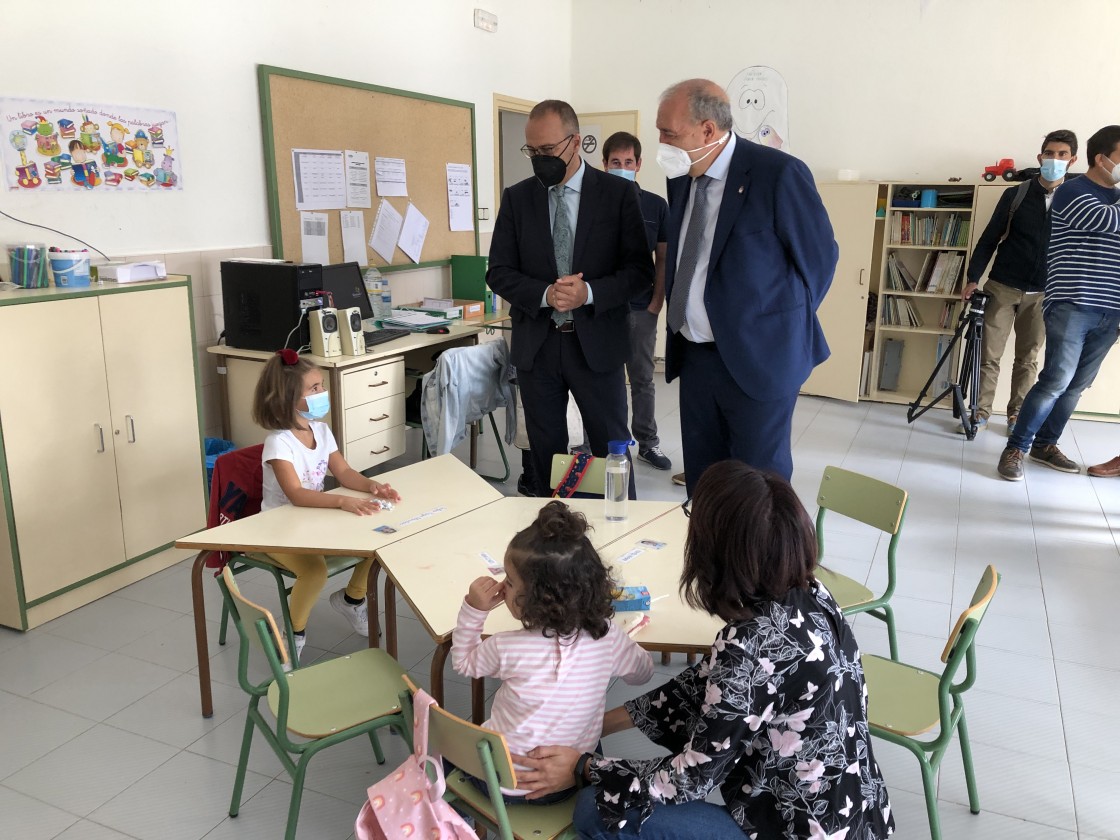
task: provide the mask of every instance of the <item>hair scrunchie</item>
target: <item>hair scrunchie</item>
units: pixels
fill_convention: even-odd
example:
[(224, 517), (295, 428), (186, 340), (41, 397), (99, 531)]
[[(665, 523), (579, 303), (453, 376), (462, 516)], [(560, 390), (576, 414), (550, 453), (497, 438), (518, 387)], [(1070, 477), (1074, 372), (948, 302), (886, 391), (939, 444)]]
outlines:
[(280, 356), (283, 365), (288, 366), (293, 366), (299, 363), (299, 356), (297, 352), (287, 347), (276, 352), (276, 355)]

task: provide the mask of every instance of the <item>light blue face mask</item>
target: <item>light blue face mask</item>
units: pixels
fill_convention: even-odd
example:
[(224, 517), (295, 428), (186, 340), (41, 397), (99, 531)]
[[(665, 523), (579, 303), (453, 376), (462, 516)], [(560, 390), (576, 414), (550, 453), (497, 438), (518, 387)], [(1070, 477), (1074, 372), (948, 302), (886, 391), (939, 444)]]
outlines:
[(1040, 169), (1041, 177), (1047, 181), (1055, 181), (1065, 177), (1069, 161), (1052, 158), (1050, 159), (1045, 159), (1041, 162)]
[(635, 181), (637, 172), (635, 170), (631, 170), (620, 168), (612, 168), (607, 170), (608, 174), (609, 174), (621, 177), (631, 181)]
[(307, 411), (297, 409), (297, 414), (301, 417), (308, 420), (318, 420), (326, 416), (330, 410), (330, 402), (329, 393), (325, 391), (306, 395), (305, 400), (307, 404)]

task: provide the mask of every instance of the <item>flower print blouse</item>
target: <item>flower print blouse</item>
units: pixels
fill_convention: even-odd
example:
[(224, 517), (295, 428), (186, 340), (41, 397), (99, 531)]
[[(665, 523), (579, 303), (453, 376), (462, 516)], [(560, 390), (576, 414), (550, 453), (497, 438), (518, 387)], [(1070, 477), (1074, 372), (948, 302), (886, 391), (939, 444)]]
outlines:
[(600, 815), (608, 827), (615, 830), (636, 812), (643, 822), (657, 805), (702, 800), (718, 786), (731, 816), (750, 838), (808, 838), (812, 840), (876, 840), (889, 836), (894, 827), (887, 790), (874, 757), (866, 714), (866, 692), (857, 643), (829, 591), (815, 582), (806, 590), (792, 590), (781, 602), (762, 602), (754, 618), (728, 623), (717, 635), (709, 656), (668, 683), (625, 705), (636, 727), (674, 754), (664, 758), (637, 761), (600, 758), (589, 763)]

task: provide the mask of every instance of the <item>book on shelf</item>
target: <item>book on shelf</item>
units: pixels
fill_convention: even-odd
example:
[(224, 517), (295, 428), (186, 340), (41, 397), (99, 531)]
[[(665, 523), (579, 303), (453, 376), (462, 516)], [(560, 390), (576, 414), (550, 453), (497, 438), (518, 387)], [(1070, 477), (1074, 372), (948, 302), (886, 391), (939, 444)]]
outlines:
[(946, 301), (943, 306), (939, 322), (939, 328), (946, 329), (951, 327), (955, 324), (957, 317), (957, 311), (960, 303), (956, 301)]
[(870, 395), (870, 372), (872, 352), (868, 350), (863, 352), (863, 359), (861, 368), (860, 387), (860, 396), (866, 397)]

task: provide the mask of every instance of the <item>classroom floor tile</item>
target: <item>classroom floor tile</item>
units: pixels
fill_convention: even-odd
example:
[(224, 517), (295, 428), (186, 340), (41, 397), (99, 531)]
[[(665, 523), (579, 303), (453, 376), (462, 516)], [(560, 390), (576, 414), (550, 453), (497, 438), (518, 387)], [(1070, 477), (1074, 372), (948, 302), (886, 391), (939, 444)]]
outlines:
[[(965, 696), (983, 811), (969, 814), (958, 746), (951, 747), (937, 781), (943, 836), (959, 840), (1099, 840), (1120, 838), (1114, 794), (1120, 783), (1112, 758), (1120, 752), (1120, 664), (1111, 645), (1114, 605), (1120, 597), (1120, 482), (1065, 474), (1029, 463), (1024, 483), (1004, 482), (994, 468), (1006, 438), (991, 432), (969, 442), (953, 432), (946, 411), (934, 411), (908, 426), (903, 407), (801, 398), (794, 413), (794, 487), (812, 513), (823, 467), (832, 464), (878, 477), (912, 492), (898, 553), (898, 590), (894, 601), (902, 660), (935, 669), (949, 628), (967, 604), (986, 563), (994, 563), (1004, 576), (978, 637), (976, 687)], [(283, 767), (260, 736), (254, 738), (241, 816), (227, 816), (248, 701), (238, 684), (236, 633), (225, 648), (217, 644), (220, 597), (209, 574), (204, 577), (215, 709), (212, 720), (200, 717), (190, 593), (190, 555), (174, 566), (25, 634), (0, 629), (0, 835), (29, 840), (163, 840), (271, 840), (282, 835), (291, 786)], [(299, 838), (349, 840), (366, 787), (407, 754), (399, 737), (381, 734), (388, 762), (378, 767), (365, 737), (326, 751), (311, 761), (301, 812)], [(878, 590), (886, 583), (886, 537), (833, 516), (826, 523), (825, 564)], [(878, 740), (874, 748), (890, 789), (899, 840), (928, 840), (928, 825), (917, 760), (902, 749)], [(636, 461), (635, 478), (640, 498), (684, 501), (685, 490), (670, 481), (683, 467), (676, 386), (661, 383), (657, 392), (660, 445), (674, 465), (667, 473)], [(364, 643), (324, 601), (344, 580), (330, 580), (311, 618), (306, 660), (345, 655)], [(433, 642), (403, 602), (398, 601), (400, 658), (416, 682), (428, 686)], [(1076, 419), (1062, 442), (1063, 450), (1084, 464), (1111, 458), (1120, 428)], [(665, 753), (632, 730), (603, 739), (609, 755), (651, 757)], [(887, 654), (885, 625), (864, 615), (852, 621), (862, 651)], [(448, 665), (445, 674), (446, 706), (459, 715), (470, 714), (470, 685)], [(279, 599), (270, 576), (251, 570), (238, 579), (253, 596), (275, 610)], [(607, 697), (610, 706), (649, 689), (614, 681)], [(501, 470), (496, 447), (488, 435), (479, 448), (485, 471)], [(511, 478), (498, 489), (515, 496), (521, 452), (509, 446)], [(656, 662), (653, 686), (684, 668), (684, 657), (675, 654), (669, 667)], [(418, 450), (419, 432), (409, 431), (409, 449)], [(486, 682), (488, 705), (498, 684)], [(455, 452), (466, 459), (466, 441)]]

